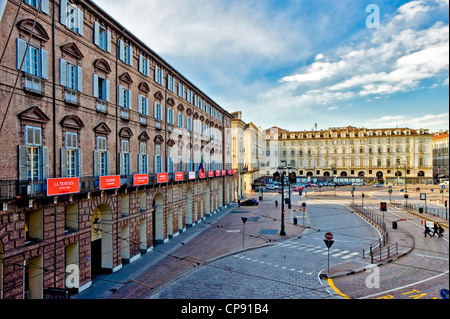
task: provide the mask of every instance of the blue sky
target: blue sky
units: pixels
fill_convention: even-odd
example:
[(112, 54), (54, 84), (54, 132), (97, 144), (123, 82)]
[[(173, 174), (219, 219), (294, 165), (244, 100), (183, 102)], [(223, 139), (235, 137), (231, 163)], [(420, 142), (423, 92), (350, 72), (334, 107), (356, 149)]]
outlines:
[[(160, 0), (93, 0), (107, 12), (155, 51), (217, 103), (230, 112), (242, 110), (244, 120), (265, 128), (277, 126), (291, 130), (310, 130), (316, 122), (319, 129), (351, 125), (370, 128), (396, 127), (425, 128), (435, 131), (449, 128), (449, 0), (386, 1), (382, 0), (361, 1), (357, 0)], [(375, 4), (380, 10), (379, 28), (367, 28), (366, 19), (372, 12), (366, 12), (367, 5)]]

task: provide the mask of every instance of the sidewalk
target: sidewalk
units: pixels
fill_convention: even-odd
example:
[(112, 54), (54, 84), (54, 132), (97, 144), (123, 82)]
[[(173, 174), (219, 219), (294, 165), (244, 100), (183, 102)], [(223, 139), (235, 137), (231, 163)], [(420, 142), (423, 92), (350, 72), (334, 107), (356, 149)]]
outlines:
[[(136, 278), (147, 272), (154, 272), (153, 267), (166, 257), (174, 252), (182, 246), (188, 243), (207, 229), (210, 222), (217, 221), (225, 216), (237, 206), (237, 204), (231, 204), (230, 206), (197, 222), (195, 226), (189, 228), (185, 231), (164, 244), (155, 246), (154, 249), (141, 256), (138, 260), (128, 265), (124, 265), (122, 269), (112, 274), (104, 274), (96, 276), (92, 281), (92, 286), (80, 293), (71, 297), (71, 299), (104, 299), (115, 298), (114, 294), (125, 287), (137, 283)], [(141, 285), (148, 290), (155, 287)]]

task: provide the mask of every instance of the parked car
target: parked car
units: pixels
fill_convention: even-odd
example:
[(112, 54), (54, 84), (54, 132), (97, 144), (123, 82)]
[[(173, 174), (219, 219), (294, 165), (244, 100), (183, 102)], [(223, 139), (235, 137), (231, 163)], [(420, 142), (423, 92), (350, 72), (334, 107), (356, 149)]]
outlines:
[(375, 187), (382, 187), (385, 185), (382, 183), (378, 183), (373, 186)]
[(440, 184), (438, 185), (443, 186), (449, 186), (449, 181), (445, 181)]
[(294, 191), (303, 191), (303, 187), (301, 186), (294, 188)]
[(277, 185), (269, 184), (265, 186), (267, 187), (266, 188), (269, 190), (277, 190), (278, 188), (278, 186)]
[(253, 199), (248, 199), (246, 200), (241, 202), (241, 206), (258, 206), (258, 204), (259, 204), (257, 200), (252, 198)]

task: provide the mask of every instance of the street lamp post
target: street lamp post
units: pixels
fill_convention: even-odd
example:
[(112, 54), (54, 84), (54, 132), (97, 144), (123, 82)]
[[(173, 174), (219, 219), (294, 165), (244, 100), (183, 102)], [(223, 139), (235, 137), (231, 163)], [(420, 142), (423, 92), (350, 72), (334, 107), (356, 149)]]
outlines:
[[(286, 236), (284, 219), (285, 213), (285, 207), (284, 190), (286, 173), (285, 169), (291, 169), (291, 167), (284, 166), (280, 166), (279, 168), (278, 166), (277, 172), (280, 176), (282, 189), (281, 190), (282, 197), (281, 204), (281, 226), (280, 235), (284, 236), (285, 234)], [(289, 194), (289, 208), (291, 207), (290, 204), (291, 197), (290, 194)], [(289, 193), (290, 193), (290, 182), (289, 184)], [(284, 162), (285, 163), (287, 161), (281, 161), (282, 163)], [(280, 171), (282, 172), (280, 174), (279, 170)]]

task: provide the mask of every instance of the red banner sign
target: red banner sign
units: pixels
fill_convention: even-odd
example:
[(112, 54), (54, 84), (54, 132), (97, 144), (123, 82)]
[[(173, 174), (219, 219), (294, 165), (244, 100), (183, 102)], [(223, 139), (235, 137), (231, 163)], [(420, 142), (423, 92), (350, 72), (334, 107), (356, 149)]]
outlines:
[(182, 172), (176, 172), (175, 175), (175, 181), (183, 181), (184, 179), (184, 173)]
[(209, 171), (208, 173), (208, 177), (214, 177), (214, 171)]
[(120, 175), (116, 175), (118, 176), (101, 176), (100, 179), (100, 190), (104, 190), (111, 189), (120, 188)]
[(158, 174), (157, 175), (157, 183), (167, 183), (169, 180), (169, 174), (167, 173), (160, 173)]
[(148, 175), (146, 174), (135, 174), (134, 177), (134, 186), (147, 185), (148, 183)]
[(75, 178), (65, 178), (47, 179), (47, 196), (52, 196), (68, 194), (77, 193), (80, 191), (79, 184), (79, 178), (77, 177)]
[(199, 171), (199, 177), (201, 178), (205, 178), (206, 176), (206, 172), (202, 171)]
[(221, 171), (220, 170), (216, 170), (216, 176), (221, 176)]
[(222, 170), (222, 176), (226, 176), (226, 170)]

